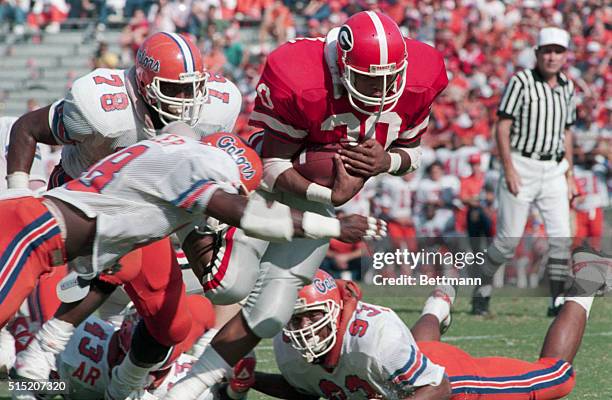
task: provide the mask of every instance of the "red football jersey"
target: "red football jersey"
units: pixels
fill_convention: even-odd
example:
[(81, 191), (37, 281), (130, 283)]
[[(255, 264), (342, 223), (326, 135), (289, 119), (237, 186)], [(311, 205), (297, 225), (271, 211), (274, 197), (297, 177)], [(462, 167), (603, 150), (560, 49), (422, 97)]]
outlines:
[[(325, 38), (309, 38), (290, 41), (270, 53), (257, 89), (257, 97), (254, 110), (250, 118), (250, 125), (265, 128), (283, 140), (300, 143), (333, 143), (349, 137), (360, 142), (373, 136), (387, 149), (391, 144), (406, 145), (418, 139), (426, 130), (432, 103), (448, 83), (444, 62), (441, 53), (432, 47), (412, 39), (406, 39), (408, 63), (404, 92), (393, 110), (382, 115), (376, 123), (376, 115), (366, 115), (359, 112), (350, 105), (346, 92), (338, 99), (334, 98), (332, 74), (325, 58)], [(375, 129), (370, 129), (375, 122)]]

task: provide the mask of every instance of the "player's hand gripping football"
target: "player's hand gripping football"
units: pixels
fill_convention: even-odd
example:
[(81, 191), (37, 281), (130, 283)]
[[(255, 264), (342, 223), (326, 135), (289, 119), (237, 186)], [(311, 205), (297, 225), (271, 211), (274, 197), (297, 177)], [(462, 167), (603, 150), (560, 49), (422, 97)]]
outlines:
[(337, 239), (344, 242), (351, 243), (355, 243), (362, 240), (379, 239), (387, 236), (387, 225), (385, 221), (370, 217), (366, 217), (354, 214), (337, 216), (340, 222), (341, 228), (341, 234)]
[(355, 196), (360, 191), (363, 186), (365, 181), (362, 177), (350, 175), (344, 167), (343, 163), (337, 154), (334, 158), (334, 162), (336, 170), (336, 174), (332, 190), (332, 202), (334, 206), (339, 206), (345, 203)]
[(339, 150), (339, 154), (342, 156), (342, 160), (346, 169), (350, 174), (360, 176), (366, 179), (388, 171), (390, 164), (390, 157), (379, 142), (374, 139), (369, 139), (356, 145), (354, 142), (348, 142), (343, 144), (343, 148)]

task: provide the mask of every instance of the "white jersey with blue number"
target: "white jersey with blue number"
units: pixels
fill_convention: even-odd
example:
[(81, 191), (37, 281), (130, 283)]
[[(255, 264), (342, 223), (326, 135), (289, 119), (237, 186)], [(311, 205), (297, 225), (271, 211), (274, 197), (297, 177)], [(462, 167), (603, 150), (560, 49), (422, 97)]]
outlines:
[[(152, 138), (160, 132), (152, 128), (143, 99), (138, 95), (134, 69), (122, 70), (99, 68), (76, 80), (65, 97), (52, 104), (49, 114), (49, 123), (53, 134), (57, 142), (64, 145), (61, 164), (64, 170), (73, 178), (78, 176), (90, 166), (102, 158), (120, 149), (131, 145), (139, 141)], [(193, 129), (202, 136), (220, 131), (231, 132), (239, 113), (242, 102), (241, 93), (233, 83), (219, 76), (213, 76), (208, 82), (209, 102), (201, 108), (199, 121)]]
[(329, 399), (404, 399), (420, 386), (441, 384), (444, 374), (444, 368), (433, 363), (420, 351), (410, 331), (393, 310), (385, 307), (359, 302), (356, 310), (347, 326), (342, 345), (341, 355), (337, 367), (331, 372), (318, 365), (309, 363), (284, 339), (282, 333), (274, 337), (274, 350), (277, 364), (284, 378), (295, 388), (303, 393)]
[(97, 219), (91, 266), (86, 262), (76, 263), (77, 272), (84, 274), (94, 274), (115, 265), (119, 258), (136, 248), (161, 239), (183, 227), (201, 220), (210, 199), (218, 188), (234, 194), (240, 185), (240, 172), (232, 157), (223, 150), (204, 144), (197, 140), (165, 133), (154, 139), (140, 142), (105, 158), (90, 168), (86, 174), (62, 186), (46, 192), (45, 196), (55, 197), (83, 211), (88, 217)]

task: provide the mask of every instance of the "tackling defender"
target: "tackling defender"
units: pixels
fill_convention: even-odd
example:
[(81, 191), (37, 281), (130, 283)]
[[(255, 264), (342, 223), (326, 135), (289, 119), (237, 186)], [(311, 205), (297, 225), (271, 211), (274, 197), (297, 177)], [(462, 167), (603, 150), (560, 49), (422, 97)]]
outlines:
[[(197, 47), (184, 36), (161, 31), (146, 39), (139, 49), (135, 66), (128, 69), (97, 69), (76, 80), (65, 97), (44, 108), (25, 114), (13, 126), (8, 154), (8, 183), (11, 188), (24, 187), (37, 142), (63, 145), (61, 163), (55, 168), (50, 180), (50, 188), (59, 186), (77, 177), (102, 158), (141, 140), (153, 138), (171, 121), (187, 122), (201, 136), (220, 131), (231, 131), (239, 113), (242, 101), (240, 92), (235, 85), (221, 76), (204, 71), (202, 57)], [(145, 284), (152, 278), (144, 276), (146, 269), (140, 269), (141, 265), (135, 265), (135, 270), (143, 271), (136, 281), (129, 281), (126, 286), (139, 282), (145, 285), (134, 289), (143, 296), (132, 296), (134, 302), (150, 312), (141, 314), (147, 323), (146, 334), (159, 343), (160, 351), (179, 342), (188, 334), (191, 317), (188, 312), (178, 313), (162, 313), (166, 299), (178, 296), (177, 303), (184, 302), (183, 280), (173, 279), (181, 272), (170, 266), (171, 273), (156, 276), (155, 285)], [(81, 322), (69, 316), (65, 306), (51, 319), (61, 305), (55, 293), (57, 284), (67, 270), (66, 266), (54, 269), (54, 274), (43, 274), (30, 304), (44, 324), (42, 334), (47, 333), (48, 342), (57, 342), (57, 338), (68, 338), (74, 326)], [(43, 357), (32, 348), (24, 356), (17, 373), (33, 378), (47, 375), (48, 371), (40, 369), (45, 363), (35, 361)], [(157, 263), (167, 259), (167, 253), (170, 243), (166, 238), (162, 243), (154, 243), (141, 249), (144, 259), (153, 260)], [(107, 294), (98, 279), (94, 279), (94, 291), (102, 292), (97, 301), (101, 302)], [(128, 259), (138, 264), (141, 257), (134, 255)], [(141, 365), (150, 364), (137, 358)]]
[(274, 339), (274, 351), (281, 375), (256, 372), (254, 378), (244, 384), (273, 397), (295, 400), (326, 399), (456, 399), (503, 400), (556, 399), (569, 395), (575, 385), (575, 374), (571, 364), (581, 343), (594, 295), (598, 289), (609, 289), (612, 282), (612, 260), (591, 250), (581, 249), (574, 253), (573, 262), (576, 279), (564, 306), (549, 328), (538, 361), (532, 362), (500, 357), (474, 357), (454, 346), (439, 341), (442, 332), (448, 327), (454, 291), (451, 287), (438, 287), (427, 301), (421, 317), (410, 331), (391, 309), (358, 301), (360, 297), (352, 282), (333, 281), (327, 273), (319, 271), (312, 285), (301, 289), (293, 317), (283, 332)]

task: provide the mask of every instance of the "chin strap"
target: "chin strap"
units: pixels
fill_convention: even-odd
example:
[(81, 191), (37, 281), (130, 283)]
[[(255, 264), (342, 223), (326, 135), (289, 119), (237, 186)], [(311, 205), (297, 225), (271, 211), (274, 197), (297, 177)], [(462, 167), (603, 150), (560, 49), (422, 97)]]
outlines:
[(331, 351), (326, 356), (322, 366), (329, 370), (334, 370), (340, 359), (344, 335), (348, 325), (357, 307), (358, 302), (362, 299), (362, 294), (358, 285), (352, 281), (336, 279), (335, 281), (341, 294), (342, 300), (342, 306), (337, 331), (337, 339), (335, 344)]
[(344, 87), (341, 80), (338, 64), (337, 40), (340, 29), (337, 27), (330, 30), (325, 39), (325, 59), (331, 74), (334, 92), (334, 99), (339, 99), (344, 93)]

